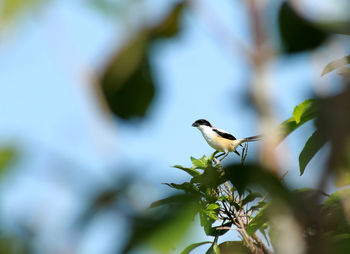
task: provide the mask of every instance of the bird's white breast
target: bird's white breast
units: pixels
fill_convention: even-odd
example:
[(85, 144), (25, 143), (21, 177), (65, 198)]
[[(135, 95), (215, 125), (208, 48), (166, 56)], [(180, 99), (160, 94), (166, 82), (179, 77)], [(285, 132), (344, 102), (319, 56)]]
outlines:
[(206, 126), (202, 126), (199, 128), (203, 136), (209, 145), (215, 149), (219, 151), (225, 151), (226, 149), (222, 146), (223, 144), (218, 142), (217, 135), (212, 129), (211, 127)]

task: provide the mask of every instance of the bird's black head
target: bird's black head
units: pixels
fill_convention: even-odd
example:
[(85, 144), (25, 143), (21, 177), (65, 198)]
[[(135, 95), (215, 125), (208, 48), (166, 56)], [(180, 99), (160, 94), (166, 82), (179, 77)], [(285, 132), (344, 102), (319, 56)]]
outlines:
[(200, 120), (196, 120), (192, 125), (193, 127), (197, 127), (203, 125), (207, 126), (212, 127), (212, 126), (209, 121), (208, 121), (204, 119), (198, 119)]

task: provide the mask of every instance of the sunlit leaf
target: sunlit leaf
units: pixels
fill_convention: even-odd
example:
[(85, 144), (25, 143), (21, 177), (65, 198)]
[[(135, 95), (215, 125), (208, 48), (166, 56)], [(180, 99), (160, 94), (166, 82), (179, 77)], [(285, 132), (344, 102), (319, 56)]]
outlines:
[(191, 160), (194, 168), (205, 169), (208, 165), (208, 158), (204, 155), (199, 159), (197, 159), (193, 157), (191, 157)]
[(350, 55), (344, 57), (333, 61), (327, 64), (323, 70), (321, 76), (322, 76), (332, 71), (350, 63)]
[(314, 156), (321, 148), (325, 143), (326, 141), (320, 133), (319, 131), (315, 131), (312, 135), (307, 141), (304, 147), (299, 156), (299, 163), (300, 175), (302, 175), (303, 174), (306, 167), (311, 160)]
[(206, 242), (201, 242), (192, 244), (186, 247), (181, 253), (182, 254), (188, 254), (193, 250), (196, 248), (205, 244), (211, 243), (213, 242), (208, 241), (204, 241)]
[(316, 116), (317, 109), (316, 105), (316, 101), (313, 99), (308, 99), (303, 102), (295, 107), (293, 112), (293, 116), (296, 123), (298, 124), (300, 123), (302, 118), (305, 120), (309, 120)]
[(279, 128), (282, 132), (281, 135), (281, 140), (282, 140), (286, 137), (292, 132), (305, 123), (313, 119), (317, 116), (318, 109), (318, 105), (317, 101), (313, 99), (310, 99), (303, 102), (295, 107), (293, 113), (293, 117), (285, 121), (281, 124)]
[(207, 210), (215, 210), (221, 207), (219, 206), (221, 205), (215, 204), (217, 203), (213, 203), (206, 207)]

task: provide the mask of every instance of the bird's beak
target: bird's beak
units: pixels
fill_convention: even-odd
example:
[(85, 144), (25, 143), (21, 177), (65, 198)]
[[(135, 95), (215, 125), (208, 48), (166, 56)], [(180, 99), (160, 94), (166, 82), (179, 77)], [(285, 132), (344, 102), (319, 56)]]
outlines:
[(198, 124), (197, 123), (193, 123), (192, 126), (193, 127), (198, 127)]

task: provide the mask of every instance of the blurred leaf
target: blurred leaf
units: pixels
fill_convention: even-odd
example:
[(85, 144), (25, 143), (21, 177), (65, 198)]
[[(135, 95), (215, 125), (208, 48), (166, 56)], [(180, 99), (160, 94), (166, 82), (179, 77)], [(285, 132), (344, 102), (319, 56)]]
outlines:
[(326, 164), (329, 171), (335, 175), (335, 183), (338, 187), (346, 185), (350, 183), (350, 117), (349, 119), (350, 111), (350, 79), (344, 79), (345, 83), (344, 89), (340, 92), (332, 96), (320, 98), (318, 101), (319, 107), (319, 113), (315, 123), (317, 128), (324, 139), (329, 140), (330, 146), (330, 155)]
[(179, 195), (174, 195), (167, 198), (162, 199), (154, 202), (150, 205), (150, 208), (154, 208), (160, 206), (172, 204), (182, 204), (182, 205), (186, 203), (191, 202), (195, 200), (195, 196), (188, 194), (177, 194)]
[(314, 99), (308, 99), (310, 100), (306, 100), (300, 104), (295, 107), (293, 113), (293, 117), (285, 121), (281, 124), (279, 128), (282, 130), (281, 139), (282, 140), (285, 138), (292, 132), (305, 123), (311, 120), (317, 116), (318, 108), (318, 102)]
[(12, 148), (0, 148), (0, 172), (11, 163), (14, 159), (16, 155), (16, 153), (14, 149)]
[(127, 253), (132, 249), (142, 244), (146, 244), (155, 250), (160, 253), (169, 253), (174, 247), (174, 246), (185, 238), (196, 211), (192, 206), (185, 205), (181, 207), (175, 207), (171, 209), (164, 209), (158, 210), (144, 216), (133, 217), (131, 221), (132, 225), (131, 229), (132, 233), (129, 241), (122, 253)]
[(249, 252), (247, 248), (245, 246), (242, 241), (227, 241), (220, 244), (219, 245), (220, 250), (221, 254), (249, 254)]
[(262, 197), (262, 194), (261, 194), (257, 192), (255, 192), (248, 194), (242, 201), (242, 206), (243, 206), (253, 201), (257, 198)]
[(322, 221), (320, 221), (322, 225), (322, 229), (325, 233), (338, 234), (346, 233), (349, 234), (350, 232), (350, 226), (347, 220), (343, 204), (342, 203), (342, 198), (347, 199), (350, 195), (350, 188), (346, 188), (348, 189), (343, 189), (336, 192), (329, 196), (324, 202), (321, 209), (322, 217)]
[(209, 241), (204, 241), (206, 242), (201, 242), (192, 244), (185, 248), (181, 253), (182, 254), (189, 254), (191, 251), (200, 246), (208, 243), (212, 243)]
[(326, 65), (322, 72), (321, 76), (322, 76), (332, 71), (350, 63), (350, 55), (349, 55), (347, 56), (346, 56), (337, 60), (331, 62)]
[(133, 118), (141, 118), (145, 116), (156, 93), (156, 89), (152, 71), (152, 66), (150, 62), (149, 52), (152, 46), (158, 39), (167, 38), (176, 34), (179, 29), (179, 21), (184, 4), (180, 3), (173, 8), (165, 18), (152, 28), (145, 28), (138, 33), (134, 38), (127, 42), (122, 49), (117, 52), (105, 69), (100, 78), (100, 82), (102, 86), (102, 91), (105, 99), (112, 113), (125, 120)]
[(264, 205), (266, 206), (262, 207), (252, 220), (251, 220), (247, 226), (246, 230), (249, 235), (251, 236), (267, 222), (267, 217), (266, 212), (268, 205)]
[(185, 6), (185, 2), (180, 2), (174, 6), (172, 10), (162, 22), (152, 29), (152, 34), (156, 39), (159, 38), (168, 38), (177, 35), (180, 29), (179, 27), (180, 25), (181, 16), (183, 12)]
[(139, 36), (131, 41), (121, 50), (116, 54), (101, 77), (102, 90), (107, 103), (114, 114), (124, 119), (129, 119), (135, 117), (144, 117), (155, 93), (155, 88), (148, 56), (146, 51), (148, 42), (147, 42), (145, 34), (140, 34)]
[(46, 4), (50, 1), (38, 0), (2, 0), (0, 3), (1, 8), (0, 9), (0, 27), (10, 25), (15, 22), (19, 19), (27, 12), (29, 12), (34, 10), (40, 7), (44, 4)]
[(192, 168), (188, 168), (177, 165), (176, 165), (172, 167), (180, 169), (186, 172), (192, 176), (201, 175), (199, 174), (201, 173), (196, 170)]
[(303, 175), (305, 168), (314, 156), (321, 148), (326, 142), (326, 141), (320, 133), (317, 129), (307, 141), (304, 147), (299, 156), (299, 161), (300, 175)]
[(287, 53), (295, 53), (307, 50), (311, 50), (321, 45), (329, 35), (326, 32), (322, 31), (314, 24), (299, 16), (294, 10), (288, 3), (284, 2), (281, 7), (279, 13), (279, 29), (283, 47), (283, 50)]
[(337, 254), (348, 254), (350, 250), (350, 234), (338, 234), (326, 240), (329, 240), (330, 244), (328, 253)]
[(260, 165), (256, 164), (247, 164), (243, 165), (239, 164), (233, 164), (224, 168), (225, 175), (219, 179), (219, 183), (222, 183), (228, 180), (232, 183), (237, 190), (241, 196), (249, 185), (256, 185), (260, 186), (264, 188), (273, 196), (277, 196), (284, 199), (289, 199), (289, 191), (281, 182), (279, 178), (270, 171)]

